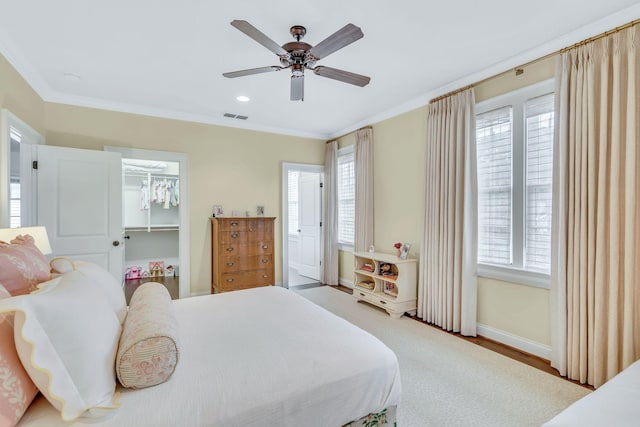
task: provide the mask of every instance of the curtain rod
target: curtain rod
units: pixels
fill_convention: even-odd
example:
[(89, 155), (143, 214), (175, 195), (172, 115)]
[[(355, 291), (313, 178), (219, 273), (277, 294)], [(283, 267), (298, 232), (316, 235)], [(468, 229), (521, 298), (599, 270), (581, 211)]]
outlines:
[(326, 142), (326, 143), (330, 143), (346, 136), (364, 129), (372, 129), (374, 128), (370, 125), (368, 125), (347, 133), (343, 135), (332, 139)]
[[(517, 75), (522, 74), (523, 70), (521, 69), (547, 59), (561, 53), (563, 53), (575, 48), (611, 35), (640, 23), (640, 19), (636, 19), (628, 23), (597, 35), (586, 39), (564, 48), (555, 51), (541, 57), (535, 59), (513, 68)], [(488, 77), (466, 86), (449, 92), (439, 96), (429, 101), (429, 104), (433, 103), (479, 85), (501, 74), (508, 72), (510, 70), (507, 70), (502, 73)]]

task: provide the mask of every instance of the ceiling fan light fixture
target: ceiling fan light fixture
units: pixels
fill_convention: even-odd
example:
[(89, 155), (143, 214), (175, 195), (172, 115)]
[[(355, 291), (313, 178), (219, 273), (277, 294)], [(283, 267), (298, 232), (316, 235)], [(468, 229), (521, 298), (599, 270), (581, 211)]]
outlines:
[(236, 99), (237, 101), (245, 103), (250, 101), (250, 98), (247, 96), (243, 95), (240, 95), (236, 97)]

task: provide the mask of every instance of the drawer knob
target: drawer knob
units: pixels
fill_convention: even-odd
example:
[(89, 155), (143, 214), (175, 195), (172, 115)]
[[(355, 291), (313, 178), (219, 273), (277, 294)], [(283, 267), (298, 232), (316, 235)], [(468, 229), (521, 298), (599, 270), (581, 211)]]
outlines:
[(228, 261), (227, 266), (233, 266), (234, 264), (234, 262), (229, 262)]
[(238, 222), (231, 222), (230, 225), (236, 227), (234, 226), (238, 226)]
[(238, 233), (235, 233), (231, 234), (232, 239), (233, 238), (237, 238), (238, 237)]
[(263, 245), (262, 248), (264, 249), (268, 249), (268, 246), (267, 245)]
[(261, 277), (266, 278), (270, 277), (266, 274), (265, 274)]
[(360, 291), (360, 295), (363, 297), (365, 297), (365, 294), (361, 292)]
[(235, 249), (232, 247), (228, 247), (226, 250), (229, 252), (233, 251)]
[(266, 263), (265, 264), (269, 262), (269, 260), (267, 259), (262, 259), (262, 263)]
[(252, 232), (253, 230), (253, 228), (249, 228), (249, 231)]
[(386, 301), (380, 300), (380, 303), (384, 305), (386, 305)]
[(234, 279), (232, 278), (227, 279), (225, 280), (230, 283), (234, 281)]

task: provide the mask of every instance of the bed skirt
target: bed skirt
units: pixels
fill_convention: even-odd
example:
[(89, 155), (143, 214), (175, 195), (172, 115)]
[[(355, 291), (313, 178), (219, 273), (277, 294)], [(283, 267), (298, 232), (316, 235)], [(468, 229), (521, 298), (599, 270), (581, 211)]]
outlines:
[(358, 420), (351, 422), (342, 427), (371, 427), (386, 426), (393, 427), (397, 426), (396, 417), (396, 412), (397, 406), (390, 406), (377, 413), (373, 413), (363, 417)]

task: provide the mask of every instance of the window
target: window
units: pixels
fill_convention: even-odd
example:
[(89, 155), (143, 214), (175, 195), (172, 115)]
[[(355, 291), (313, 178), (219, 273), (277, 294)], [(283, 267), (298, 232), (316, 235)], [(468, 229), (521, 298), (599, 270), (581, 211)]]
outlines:
[(299, 171), (288, 171), (288, 231), (290, 235), (297, 235), (298, 225), (298, 193)]
[(554, 97), (552, 90), (552, 82), (544, 82), (482, 103), (477, 105), (476, 128), (478, 188), (478, 251), (479, 275), (547, 287), (550, 268), (551, 236)]
[(19, 131), (12, 127), (9, 128), (10, 143), (10, 175), (9, 180), (10, 184), (9, 193), (9, 226), (12, 228), (16, 228), (21, 227), (22, 223), (21, 216), (21, 210), (20, 165), (20, 149), (21, 135)]
[(338, 183), (337, 187), (338, 199), (338, 243), (342, 246), (347, 246), (352, 247), (354, 243), (355, 229), (355, 167), (353, 146), (349, 146), (338, 150), (337, 173), (337, 179)]

